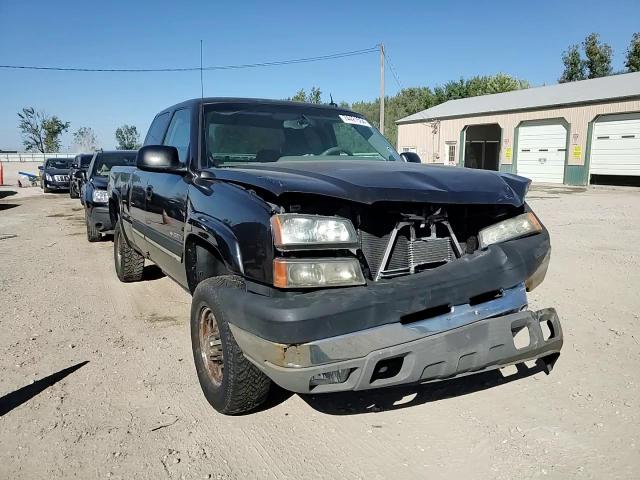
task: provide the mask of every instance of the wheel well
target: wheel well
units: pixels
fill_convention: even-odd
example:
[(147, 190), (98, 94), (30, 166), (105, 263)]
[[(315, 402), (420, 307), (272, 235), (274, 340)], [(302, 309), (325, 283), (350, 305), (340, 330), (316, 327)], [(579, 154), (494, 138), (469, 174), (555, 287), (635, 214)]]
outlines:
[(112, 224), (115, 228), (115, 226), (118, 220), (119, 214), (119, 205), (117, 201), (113, 196), (109, 200), (109, 213)]
[(205, 241), (192, 234), (187, 240), (185, 251), (185, 264), (187, 279), (189, 290), (193, 293), (196, 287), (201, 281), (211, 277), (226, 275), (230, 273), (220, 254), (215, 248)]

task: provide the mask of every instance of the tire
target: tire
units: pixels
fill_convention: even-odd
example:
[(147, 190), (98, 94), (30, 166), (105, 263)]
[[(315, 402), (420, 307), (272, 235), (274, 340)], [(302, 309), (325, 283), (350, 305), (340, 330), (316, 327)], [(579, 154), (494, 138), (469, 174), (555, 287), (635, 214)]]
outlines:
[[(191, 335), (193, 356), (200, 385), (205, 397), (215, 410), (226, 415), (236, 415), (255, 409), (267, 399), (271, 380), (246, 358), (234, 339), (228, 324), (227, 314), (222, 308), (218, 296), (220, 288), (229, 288), (244, 289), (245, 285), (240, 277), (228, 275), (205, 279), (197, 285), (193, 296), (191, 311)], [(203, 347), (209, 349), (208, 353), (203, 353)]]
[(46, 193), (50, 193), (51, 191), (52, 190), (48, 188), (45, 181), (44, 183), (43, 181), (43, 192)]
[(114, 232), (114, 256), (115, 268), (118, 278), (123, 282), (135, 282), (142, 280), (145, 258), (128, 245), (127, 240), (123, 237), (119, 220), (116, 224)]
[(77, 199), (79, 196), (72, 184), (70, 184), (69, 193), (69, 197), (73, 199)]
[(87, 234), (87, 238), (89, 242), (96, 242), (100, 241), (102, 237), (101, 232), (90, 223), (88, 216), (85, 209), (85, 219)]

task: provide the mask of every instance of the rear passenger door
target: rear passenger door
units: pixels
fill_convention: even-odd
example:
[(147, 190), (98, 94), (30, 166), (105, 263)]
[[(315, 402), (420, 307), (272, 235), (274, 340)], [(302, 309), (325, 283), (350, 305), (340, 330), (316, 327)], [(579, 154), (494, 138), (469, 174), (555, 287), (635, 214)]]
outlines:
[[(147, 239), (152, 260), (164, 271), (178, 281), (182, 283), (184, 272), (182, 265), (183, 244), (186, 213), (188, 180), (184, 175), (168, 173), (152, 172), (147, 172), (146, 201), (146, 209)], [(185, 165), (189, 154), (191, 127), (191, 112), (189, 108), (176, 110), (173, 114), (162, 144), (175, 147), (178, 151), (181, 162)]]
[[(124, 207), (128, 207), (130, 228), (132, 232), (133, 240), (137, 247), (145, 253), (148, 253), (148, 245), (145, 239), (148, 229), (146, 221), (147, 194), (146, 190), (148, 182), (149, 172), (137, 169), (134, 169), (130, 182), (130, 190), (123, 201), (129, 204)], [(145, 145), (161, 145), (170, 120), (170, 112), (163, 112), (155, 117), (148, 131), (145, 141)]]

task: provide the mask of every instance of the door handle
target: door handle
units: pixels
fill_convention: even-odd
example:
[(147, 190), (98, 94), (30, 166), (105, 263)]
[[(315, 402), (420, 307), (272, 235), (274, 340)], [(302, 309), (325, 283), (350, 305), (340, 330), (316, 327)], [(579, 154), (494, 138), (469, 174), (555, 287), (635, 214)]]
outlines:
[(153, 187), (151, 186), (147, 186), (146, 189), (146, 198), (147, 200), (151, 200), (152, 199), (153, 191)]

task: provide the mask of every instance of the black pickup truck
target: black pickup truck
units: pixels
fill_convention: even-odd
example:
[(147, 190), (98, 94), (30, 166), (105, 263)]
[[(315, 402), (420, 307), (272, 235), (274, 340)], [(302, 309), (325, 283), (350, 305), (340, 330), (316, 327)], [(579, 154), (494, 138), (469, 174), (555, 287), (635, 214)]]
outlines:
[(111, 233), (113, 229), (108, 204), (107, 187), (110, 170), (115, 166), (123, 166), (135, 164), (136, 150), (117, 150), (115, 151), (100, 151), (94, 154), (90, 163), (86, 170), (82, 175), (83, 183), (80, 194), (85, 213), (85, 220), (88, 242), (96, 242), (101, 240), (103, 234)]
[(80, 154), (75, 156), (70, 168), (69, 177), (69, 194), (70, 198), (79, 198), (81, 190), (81, 188), (85, 178), (87, 169), (95, 154), (91, 153), (92, 154)]
[[(150, 259), (192, 295), (191, 340), (198, 378), (206, 398), (220, 413), (237, 414), (254, 408), (266, 399), (271, 381), (297, 393), (318, 393), (367, 389), (450, 378), (536, 359), (548, 374), (559, 355), (564, 338), (555, 309), (527, 310), (527, 292), (543, 282), (550, 256), (549, 234), (525, 201), (529, 179), (490, 171), (407, 163), (369, 122), (357, 113), (332, 106), (265, 100), (207, 98), (192, 100), (167, 108), (154, 118), (134, 167), (114, 167), (110, 173), (108, 192), (110, 215), (115, 226), (114, 257), (117, 276), (124, 282), (141, 280), (145, 259)], [(519, 346), (513, 340), (526, 330), (528, 340)]]

